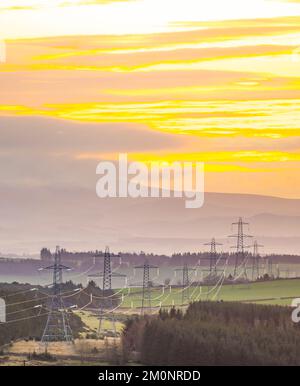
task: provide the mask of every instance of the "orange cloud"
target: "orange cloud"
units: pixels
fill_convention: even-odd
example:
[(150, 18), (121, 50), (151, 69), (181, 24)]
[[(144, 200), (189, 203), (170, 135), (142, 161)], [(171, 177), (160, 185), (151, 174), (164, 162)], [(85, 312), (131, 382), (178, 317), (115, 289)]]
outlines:
[[(163, 159), (196, 159), (203, 156), (209, 176), (225, 172), (233, 177), (249, 171), (255, 181), (262, 181), (258, 175), (274, 173), (289, 176), (288, 168), (299, 166), (300, 110), (299, 90), (300, 84), (300, 75), (294, 54), (300, 34), (300, 16), (266, 19), (222, 21), (177, 24), (175, 28), (182, 28), (186, 30), (161, 33), (89, 36), (79, 36), (8, 40), (7, 45), (7, 62), (0, 65), (0, 117), (33, 117), (54, 118), (54, 129), (58, 118), (67, 123), (81, 123), (99, 125), (99, 131), (106, 125), (133, 125), (143, 134), (146, 129), (160, 135), (179, 138), (176, 149), (167, 143), (157, 154), (144, 154), (146, 159), (157, 157)], [(81, 149), (67, 155), (83, 162), (96, 160), (99, 155), (98, 149)], [(141, 158), (142, 153), (132, 152), (132, 157)], [(251, 190), (249, 178), (246, 188)], [(211, 186), (215, 186), (215, 181), (211, 181)]]

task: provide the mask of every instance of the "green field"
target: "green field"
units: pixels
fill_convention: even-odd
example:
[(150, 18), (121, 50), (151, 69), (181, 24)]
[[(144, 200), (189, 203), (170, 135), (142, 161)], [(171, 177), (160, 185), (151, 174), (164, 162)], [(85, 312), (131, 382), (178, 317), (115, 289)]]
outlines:
[[(211, 300), (217, 301), (218, 300), (265, 304), (286, 306), (290, 306), (293, 298), (300, 298), (300, 279), (283, 279), (279, 280), (241, 284), (226, 284), (219, 288), (205, 286), (197, 287), (189, 287), (190, 301)], [(133, 288), (120, 289), (115, 291), (120, 300), (120, 306), (115, 308), (116, 326), (117, 330), (120, 334), (124, 326), (123, 322), (126, 315), (135, 314), (139, 313), (141, 305), (142, 292), (142, 288), (131, 287)], [(162, 307), (169, 308), (173, 306), (178, 307), (183, 306), (187, 306), (187, 300), (183, 305), (182, 300), (182, 288), (174, 287), (170, 289), (156, 288), (151, 289), (151, 313), (155, 313)], [(86, 311), (75, 311), (88, 328), (90, 332), (96, 332), (98, 327), (99, 319), (94, 313)], [(104, 317), (103, 326), (104, 330), (112, 330), (112, 323)], [(146, 301), (145, 307), (149, 307)], [(121, 300), (123, 293), (123, 301)]]
[[(204, 286), (200, 287), (190, 287), (189, 291), (190, 295), (190, 300), (213, 300), (236, 301), (251, 302), (265, 304), (290, 305), (293, 298), (300, 297), (300, 279), (284, 279), (280, 280), (242, 284), (224, 284), (218, 293), (213, 287)], [(152, 307), (169, 307), (173, 305), (178, 306), (182, 305), (182, 289), (176, 288), (162, 290), (162, 288), (156, 288), (151, 290), (151, 299)], [(130, 291), (127, 289), (123, 289), (124, 299), (120, 308), (128, 308), (133, 309), (141, 307), (142, 288), (131, 288)]]

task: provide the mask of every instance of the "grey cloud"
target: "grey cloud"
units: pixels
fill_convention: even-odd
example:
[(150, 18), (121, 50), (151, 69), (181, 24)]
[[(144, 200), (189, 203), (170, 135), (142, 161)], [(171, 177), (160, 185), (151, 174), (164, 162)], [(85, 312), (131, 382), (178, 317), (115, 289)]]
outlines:
[(150, 130), (144, 126), (135, 124), (125, 123), (81, 123), (70, 121), (57, 119), (36, 117), (2, 117), (0, 120), (0, 129), (1, 135), (0, 148), (5, 150), (10, 149), (34, 149), (37, 153), (50, 150), (63, 151), (70, 151), (113, 152), (152, 151), (158, 149), (175, 148), (179, 146), (182, 138), (178, 135), (165, 134)]
[[(178, 135), (173, 135), (156, 132), (135, 124), (116, 124), (80, 123), (62, 120), (34, 117), (1, 117), (0, 122), (0, 131), (1, 135), (0, 148), (0, 173), (2, 183), (21, 188), (25, 186), (76, 186), (94, 189), (96, 176), (95, 171), (97, 163), (102, 159), (106, 159), (106, 153), (158, 151), (165, 149), (175, 149), (181, 145), (182, 138)], [(76, 159), (77, 154), (89, 152), (99, 154), (99, 159)]]

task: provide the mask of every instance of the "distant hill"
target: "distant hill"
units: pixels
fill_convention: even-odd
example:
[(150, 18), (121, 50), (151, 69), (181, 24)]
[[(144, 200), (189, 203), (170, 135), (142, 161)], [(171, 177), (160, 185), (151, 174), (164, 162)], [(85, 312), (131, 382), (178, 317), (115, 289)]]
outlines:
[(223, 243), (224, 251), (228, 250), (232, 241), (226, 237), (234, 232), (230, 224), (240, 216), (250, 223), (250, 229), (245, 230), (256, 237), (260, 243), (265, 245), (264, 253), (279, 253), (300, 254), (300, 200), (255, 195), (212, 193), (206, 193), (204, 206), (199, 209), (185, 209), (183, 199), (98, 199), (94, 191), (83, 189), (36, 188), (32, 190), (26, 187), (20, 192), (1, 186), (0, 191), (0, 206), (1, 230), (0, 250), (4, 252), (23, 253), (21, 252), (35, 253), (43, 247), (54, 248), (57, 244), (70, 250), (90, 250), (101, 249), (108, 244), (113, 250), (140, 251), (171, 254), (175, 252), (206, 250), (202, 244), (214, 236)]

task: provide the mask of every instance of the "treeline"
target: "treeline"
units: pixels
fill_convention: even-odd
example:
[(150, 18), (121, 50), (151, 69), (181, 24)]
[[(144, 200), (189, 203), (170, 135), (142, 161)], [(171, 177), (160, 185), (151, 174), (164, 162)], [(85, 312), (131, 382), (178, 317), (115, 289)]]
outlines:
[[(122, 257), (122, 264), (129, 266), (143, 263), (147, 258), (153, 265), (168, 266), (180, 266), (184, 263), (191, 265), (196, 265), (201, 260), (209, 264), (210, 255), (209, 251), (195, 252), (174, 253), (170, 256), (163, 254), (146, 253), (142, 251), (138, 253), (123, 252), (118, 252)], [(74, 263), (83, 263), (83, 266), (93, 264), (94, 256), (103, 252), (97, 250), (95, 251), (85, 251), (72, 252), (62, 249), (61, 252), (62, 261)], [(264, 259), (268, 258), (275, 264), (279, 263), (292, 264), (300, 263), (300, 255), (280, 254), (271, 254), (264, 256)], [(225, 259), (229, 258), (229, 264), (234, 264), (235, 260), (235, 252), (224, 252), (221, 254), (217, 252), (217, 257), (221, 256)], [(41, 260), (50, 261), (53, 257), (51, 251), (47, 248), (43, 248), (40, 253)], [(119, 264), (119, 259), (112, 258), (112, 264), (117, 265)], [(245, 252), (250, 256), (253, 254)], [(219, 265), (223, 265), (221, 261)]]
[(158, 317), (137, 317), (128, 321), (123, 334), (123, 345), (128, 357), (138, 353), (140, 361), (146, 365), (273, 365), (300, 365), (300, 326), (291, 321), (291, 309), (285, 307), (223, 302), (195, 302), (190, 305), (186, 313), (173, 309), (169, 312), (164, 311), (160, 312)]
[[(6, 323), (0, 323), (0, 346), (1, 346), (17, 339), (23, 338), (28, 339), (40, 339), (42, 332), (42, 330), (45, 325), (46, 320), (44, 315), (45, 311), (42, 313), (40, 308), (33, 308), (40, 303), (34, 299), (32, 293), (26, 294), (19, 293), (19, 294), (11, 296), (11, 292), (0, 291), (0, 297), (6, 300)], [(38, 316), (40, 312), (42, 316)]]

